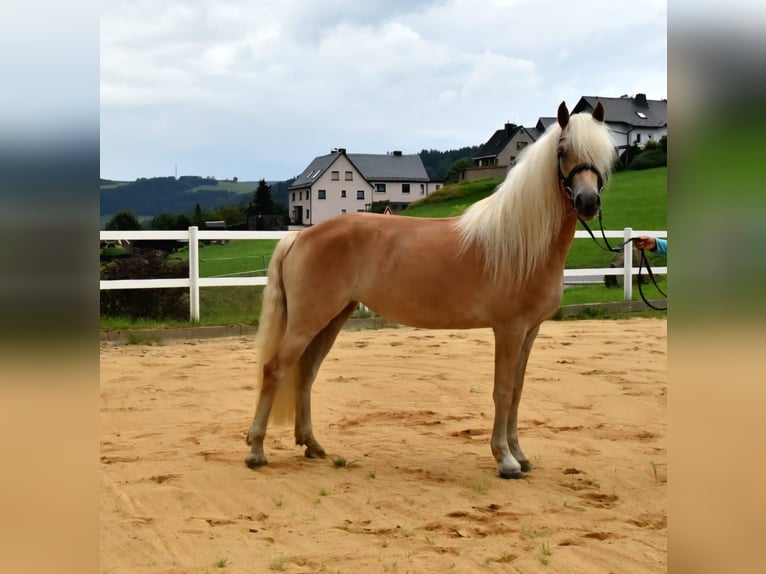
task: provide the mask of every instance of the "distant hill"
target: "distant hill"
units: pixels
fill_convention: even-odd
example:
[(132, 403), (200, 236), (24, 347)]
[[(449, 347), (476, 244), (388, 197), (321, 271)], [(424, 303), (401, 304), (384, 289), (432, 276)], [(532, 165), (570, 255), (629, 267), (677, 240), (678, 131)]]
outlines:
[[(193, 213), (197, 204), (203, 210), (209, 210), (225, 205), (246, 206), (253, 198), (258, 182), (247, 182), (224, 180), (195, 176), (182, 176), (178, 178), (177, 177), (140, 178), (132, 182), (116, 181), (105, 179), (100, 179), (100, 214), (102, 218), (122, 210), (129, 210), (137, 215), (148, 217), (163, 214)], [(287, 188), (293, 180), (282, 182), (270, 182), (273, 201), (288, 206)]]

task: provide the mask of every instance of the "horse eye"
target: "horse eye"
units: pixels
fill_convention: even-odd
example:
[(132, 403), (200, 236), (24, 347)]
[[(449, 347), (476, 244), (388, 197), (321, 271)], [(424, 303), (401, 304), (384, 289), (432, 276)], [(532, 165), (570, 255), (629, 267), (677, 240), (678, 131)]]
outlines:
[(557, 151), (557, 157), (560, 159), (566, 155), (565, 152), (565, 150), (561, 148), (560, 147)]

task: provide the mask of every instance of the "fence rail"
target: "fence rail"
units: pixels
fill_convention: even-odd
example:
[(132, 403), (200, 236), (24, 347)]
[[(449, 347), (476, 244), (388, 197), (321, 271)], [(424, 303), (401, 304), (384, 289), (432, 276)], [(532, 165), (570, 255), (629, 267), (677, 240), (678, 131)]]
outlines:
[[(139, 231), (100, 231), (100, 241), (135, 240), (175, 240), (189, 243), (189, 278), (156, 279), (100, 280), (100, 290), (160, 288), (189, 288), (190, 296), (190, 320), (199, 322), (200, 314), (199, 287), (242, 286), (266, 285), (267, 277), (199, 277), (199, 240), (271, 240), (283, 238), (289, 232), (283, 231), (250, 231), (200, 230), (196, 227), (191, 227), (187, 230), (171, 231), (143, 230)], [(632, 278), (639, 270), (632, 265), (631, 242), (624, 246), (624, 267), (611, 268), (564, 269), (564, 279), (603, 276), (623, 276), (624, 301), (632, 301)], [(636, 236), (645, 235), (666, 237), (666, 230), (634, 230), (630, 227), (617, 231), (605, 231), (606, 237), (611, 239), (618, 238), (624, 241)], [(578, 230), (575, 234), (576, 239), (590, 238), (587, 232)], [(667, 267), (652, 269), (657, 274), (667, 274)]]

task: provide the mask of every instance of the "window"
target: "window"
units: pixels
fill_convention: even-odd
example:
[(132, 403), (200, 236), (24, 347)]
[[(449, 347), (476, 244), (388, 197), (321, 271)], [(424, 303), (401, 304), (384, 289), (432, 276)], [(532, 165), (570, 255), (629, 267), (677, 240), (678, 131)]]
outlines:
[(441, 185), (440, 184), (436, 184), (435, 186), (435, 190), (439, 190), (441, 187)]
[(409, 183), (406, 183), (402, 184), (402, 193), (410, 194), (410, 185)]
[(294, 191), (292, 194), (292, 201), (295, 201), (296, 199), (296, 195)]
[(378, 193), (385, 193), (386, 191), (386, 184), (384, 183), (379, 183), (375, 184), (375, 192)]
[(340, 196), (341, 198), (345, 198), (347, 197), (347, 193), (346, 190), (341, 190), (341, 194)]
[(299, 192), (299, 200), (302, 200), (303, 198), (302, 192), (303, 191)]
[(360, 200), (358, 199), (364, 200), (365, 198), (365, 194), (364, 190), (357, 190), (357, 199)]
[(352, 181), (353, 179), (353, 175), (352, 171), (345, 171), (345, 180), (348, 181)]
[(339, 175), (339, 171), (332, 171), (331, 174), (331, 180), (336, 181), (340, 179)]
[(305, 220), (310, 221), (310, 210), (307, 209), (306, 211), (306, 215)]
[(425, 195), (425, 184), (421, 183), (420, 186), (420, 195)]
[(635, 112), (638, 117), (642, 119), (646, 119), (648, 117), (643, 112), (637, 111)]
[(310, 189), (306, 191), (306, 199), (309, 199), (310, 197), (310, 192), (311, 190)]
[(318, 190), (318, 194), (317, 197), (319, 200), (323, 200), (326, 199), (326, 190)]
[(528, 145), (528, 142), (524, 141), (518, 141), (516, 146), (517, 150), (518, 150), (522, 149)]
[(341, 212), (342, 215), (347, 213), (346, 209), (342, 209)]
[(637, 144), (641, 143), (641, 133), (637, 133), (635, 139), (635, 143)]

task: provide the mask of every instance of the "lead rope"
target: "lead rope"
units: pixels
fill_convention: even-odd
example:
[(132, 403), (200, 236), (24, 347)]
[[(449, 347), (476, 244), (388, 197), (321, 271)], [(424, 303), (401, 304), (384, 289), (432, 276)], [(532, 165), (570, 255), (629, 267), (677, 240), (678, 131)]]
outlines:
[[(649, 302), (642, 289), (641, 272), (644, 265), (648, 275), (657, 291), (667, 300), (667, 295), (659, 286), (656, 278), (652, 270), (644, 249), (640, 249), (640, 256), (639, 268), (637, 276), (638, 290), (642, 300), (646, 305), (655, 310), (662, 311), (667, 310), (667, 304), (663, 307), (658, 307)], [(609, 243), (602, 225), (602, 215), (599, 209), (598, 216), (599, 227), (603, 238), (604, 245), (601, 245), (592, 231), (585, 221), (578, 217), (579, 220), (598, 247), (609, 252), (619, 253), (623, 252), (624, 246), (628, 243), (634, 241), (635, 237), (622, 242), (617, 247), (612, 247)]]

